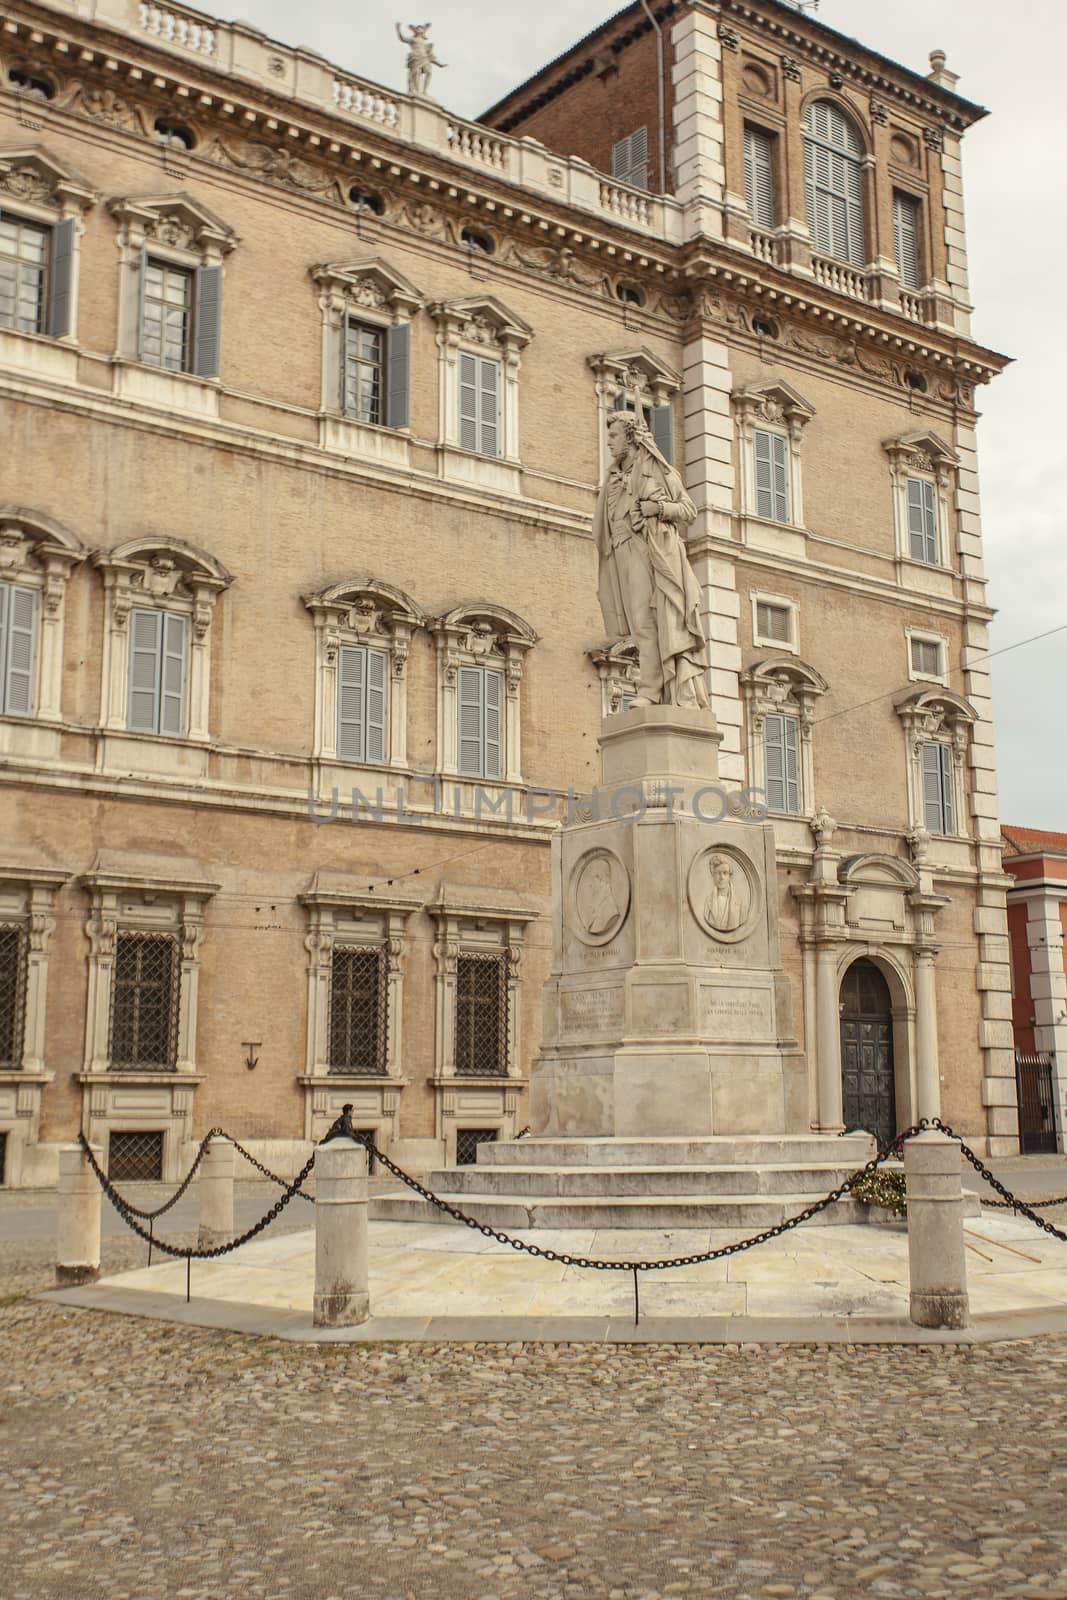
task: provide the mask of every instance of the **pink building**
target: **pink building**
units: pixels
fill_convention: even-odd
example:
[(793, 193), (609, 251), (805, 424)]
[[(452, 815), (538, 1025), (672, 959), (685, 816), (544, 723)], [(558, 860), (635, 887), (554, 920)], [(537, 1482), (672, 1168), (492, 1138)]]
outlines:
[(1003, 826), (1004, 869), (1015, 880), (1007, 895), (1012, 975), (1012, 1011), (1018, 1082), (1021, 1150), (1026, 1151), (1064, 1150), (1067, 1115), (1067, 969), (1065, 965), (1065, 934), (1067, 930), (1067, 834)]

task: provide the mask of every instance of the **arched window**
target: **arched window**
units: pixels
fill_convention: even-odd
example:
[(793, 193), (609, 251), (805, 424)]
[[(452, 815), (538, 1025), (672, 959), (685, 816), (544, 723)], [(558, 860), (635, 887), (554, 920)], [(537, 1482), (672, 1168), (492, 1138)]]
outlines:
[(863, 145), (853, 125), (834, 102), (819, 100), (811, 103), (805, 116), (805, 156), (808, 220), (812, 238), (818, 251), (858, 267), (864, 266), (866, 257), (863, 186)]

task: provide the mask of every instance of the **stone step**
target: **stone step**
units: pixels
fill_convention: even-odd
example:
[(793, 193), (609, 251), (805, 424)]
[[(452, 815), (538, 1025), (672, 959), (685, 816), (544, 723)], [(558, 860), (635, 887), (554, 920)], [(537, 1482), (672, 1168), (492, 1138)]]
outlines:
[(607, 1138), (528, 1136), (521, 1139), (482, 1143), (478, 1151), (480, 1167), (543, 1167), (650, 1166), (656, 1167), (703, 1166), (822, 1165), (852, 1171), (876, 1154), (875, 1140), (866, 1133), (838, 1136), (816, 1134), (689, 1137)]
[[(731, 1229), (753, 1234), (783, 1222), (822, 1196), (808, 1194), (691, 1196), (674, 1198), (625, 1196), (539, 1200), (519, 1194), (474, 1195), (451, 1191), (440, 1196), (479, 1222), (506, 1231), (531, 1229), (624, 1230)], [(377, 1221), (450, 1223), (453, 1219), (409, 1192), (376, 1197), (370, 1201), (370, 1218)], [(820, 1225), (868, 1222), (868, 1207), (857, 1201), (841, 1200), (812, 1219)]]
[(681, 1195), (713, 1196), (717, 1194), (755, 1196), (799, 1193), (819, 1197), (838, 1186), (855, 1168), (847, 1165), (784, 1164), (756, 1166), (601, 1166), (595, 1167), (509, 1166), (505, 1168), (481, 1165), (431, 1171), (426, 1186), (437, 1193), (492, 1196), (505, 1189), (510, 1196), (549, 1197), (645, 1197), (668, 1198)]

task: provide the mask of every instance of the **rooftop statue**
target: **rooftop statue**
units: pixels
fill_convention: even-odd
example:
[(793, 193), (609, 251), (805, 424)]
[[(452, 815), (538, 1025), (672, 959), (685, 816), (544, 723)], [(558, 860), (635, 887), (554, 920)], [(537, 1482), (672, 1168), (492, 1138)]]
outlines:
[(447, 64), (440, 62), (435, 56), (433, 44), (428, 40), (427, 36), (432, 23), (422, 24), (409, 24), (410, 32), (406, 37), (399, 23), (395, 24), (398, 38), (410, 48), (406, 62), (408, 78), (408, 94), (425, 98), (428, 94), (432, 68), (437, 67), (444, 68)]

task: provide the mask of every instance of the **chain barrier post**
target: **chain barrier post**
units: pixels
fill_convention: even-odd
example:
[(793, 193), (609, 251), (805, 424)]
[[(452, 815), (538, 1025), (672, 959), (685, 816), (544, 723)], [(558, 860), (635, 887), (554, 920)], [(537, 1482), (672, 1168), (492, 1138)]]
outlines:
[[(102, 1192), (82, 1144), (60, 1146), (59, 1159), (56, 1281), (59, 1287), (92, 1283), (99, 1277), (101, 1260), (101, 1230)], [(99, 1164), (104, 1155), (101, 1147), (93, 1147), (93, 1153)]]
[(235, 1149), (231, 1142), (224, 1137), (212, 1136), (204, 1153), (197, 1181), (200, 1214), (199, 1219), (198, 1246), (202, 1248), (231, 1243), (235, 1233), (234, 1188)]
[(934, 1128), (927, 1128), (905, 1141), (904, 1150), (910, 1282), (910, 1320), (921, 1327), (959, 1329), (967, 1327), (969, 1318), (963, 1226), (961, 1156), (960, 1143)]
[(313, 1322), (316, 1327), (340, 1327), (360, 1324), (369, 1319), (368, 1210), (368, 1153), (362, 1142), (341, 1136), (319, 1146), (315, 1153), (316, 1188), (315, 1267)]

